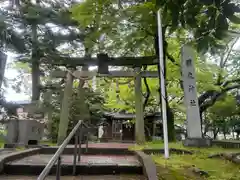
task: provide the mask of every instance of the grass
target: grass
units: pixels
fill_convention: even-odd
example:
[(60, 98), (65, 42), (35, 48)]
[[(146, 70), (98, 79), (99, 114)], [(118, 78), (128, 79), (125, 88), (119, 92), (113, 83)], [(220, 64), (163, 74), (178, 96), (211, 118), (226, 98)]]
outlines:
[[(196, 180), (206, 179), (211, 180), (240, 180), (240, 165), (236, 165), (229, 161), (221, 159), (212, 159), (208, 158), (208, 155), (217, 153), (226, 152), (240, 152), (240, 149), (225, 149), (217, 147), (205, 148), (191, 148), (185, 147), (180, 143), (169, 143), (169, 147), (172, 148), (188, 150), (195, 152), (193, 155), (183, 155), (171, 154), (169, 159), (165, 159), (162, 154), (156, 155), (151, 155), (156, 164), (159, 176), (159, 179), (164, 180)], [(145, 148), (152, 149), (162, 149), (164, 146), (163, 142), (157, 141), (149, 142), (145, 144), (141, 145), (135, 145), (129, 149), (136, 150), (141, 150)], [(193, 167), (196, 167), (201, 170), (208, 172), (209, 177), (201, 177), (192, 171)]]
[[(240, 152), (240, 150), (238, 149), (226, 149), (218, 147), (202, 148), (187, 147), (183, 146), (183, 144), (179, 142), (180, 143), (169, 143), (169, 148), (174, 148), (179, 149), (192, 151), (197, 152), (199, 152), (203, 154), (210, 154), (224, 152)], [(164, 143), (161, 141), (154, 141), (152, 142), (148, 142), (142, 145), (135, 145), (129, 148), (132, 150), (152, 149), (163, 149), (164, 147)]]
[[(219, 159), (210, 159), (205, 156), (202, 156), (198, 154), (190, 155), (173, 155), (175, 154), (171, 155), (170, 159), (166, 160), (162, 155), (152, 155), (153, 159), (156, 163), (158, 165), (158, 169), (162, 167), (167, 167), (170, 171), (175, 172), (175, 175), (172, 177), (180, 180), (185, 178), (188, 177), (188, 179), (194, 179), (198, 176), (193, 173), (192, 174), (190, 169), (194, 166), (209, 173), (210, 177), (204, 179), (215, 180), (225, 180), (229, 179), (234, 180), (239, 180), (240, 178), (240, 166), (234, 164), (228, 161)], [(161, 171), (159, 172), (160, 180), (162, 176), (163, 178), (164, 180), (164, 174), (161, 174)], [(165, 176), (167, 175), (166, 173)]]
[(40, 144), (44, 145), (53, 146), (57, 146), (57, 143), (56, 143), (49, 141), (41, 141)]
[(6, 144), (2, 141), (0, 141), (0, 148), (4, 148), (4, 144)]

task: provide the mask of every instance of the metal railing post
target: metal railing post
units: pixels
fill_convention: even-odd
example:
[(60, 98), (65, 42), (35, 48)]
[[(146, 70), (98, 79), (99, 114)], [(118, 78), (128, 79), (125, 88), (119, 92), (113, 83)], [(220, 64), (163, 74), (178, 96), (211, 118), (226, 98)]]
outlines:
[(81, 154), (81, 145), (82, 137), (81, 139), (82, 135), (82, 127), (81, 125), (78, 131), (78, 139), (79, 143), (77, 144), (79, 144), (78, 153), (78, 162), (80, 162), (81, 156), (80, 158)]
[(56, 180), (60, 180), (61, 174), (61, 156), (59, 156), (57, 162), (56, 176)]
[[(47, 165), (45, 167), (41, 173), (38, 177), (37, 180), (42, 180), (46, 179), (47, 176), (51, 170), (51, 169), (57, 162), (56, 175), (56, 180), (60, 180), (61, 174), (61, 155), (63, 154), (64, 150), (67, 146), (68, 144), (74, 136), (79, 136), (79, 129), (82, 124), (82, 120), (79, 120), (79, 121), (72, 130), (57, 150), (56, 152), (49, 161)], [(77, 151), (77, 147), (78, 139), (75, 139), (75, 156), (74, 158), (76, 162)]]
[(76, 131), (75, 137), (75, 141), (73, 142), (75, 142), (74, 147), (74, 151), (73, 166), (73, 175), (76, 175), (76, 167), (77, 153), (77, 149), (78, 137), (78, 133)]
[[(57, 162), (56, 173), (56, 180), (60, 180), (61, 174), (61, 167), (62, 155), (69, 142), (70, 142), (73, 137), (75, 138), (74, 143), (75, 141), (74, 148), (73, 167), (73, 175), (76, 175), (77, 160), (77, 158), (79, 163), (81, 159), (82, 148), (81, 145), (85, 132), (83, 130), (83, 123), (82, 120), (79, 120), (79, 121), (72, 130), (59, 147), (56, 152), (49, 161), (41, 173), (38, 177), (37, 180), (44, 180), (47, 176), (51, 170), (51, 169)], [(85, 124), (84, 124), (87, 128), (86, 147), (86, 153), (88, 150), (88, 146), (89, 134), (89, 127)]]

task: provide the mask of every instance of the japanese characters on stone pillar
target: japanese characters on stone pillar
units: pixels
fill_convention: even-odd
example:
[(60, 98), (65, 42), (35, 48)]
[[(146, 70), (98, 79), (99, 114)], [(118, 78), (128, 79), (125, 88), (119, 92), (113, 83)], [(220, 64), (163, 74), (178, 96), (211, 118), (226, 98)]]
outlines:
[(182, 57), (181, 61), (182, 69), (182, 79), (183, 83), (184, 95), (185, 103), (187, 111), (187, 132), (188, 138), (202, 138), (201, 125), (200, 115), (197, 94), (196, 81), (195, 77), (194, 56), (194, 50), (188, 45), (184, 45), (181, 49), (181, 53)]

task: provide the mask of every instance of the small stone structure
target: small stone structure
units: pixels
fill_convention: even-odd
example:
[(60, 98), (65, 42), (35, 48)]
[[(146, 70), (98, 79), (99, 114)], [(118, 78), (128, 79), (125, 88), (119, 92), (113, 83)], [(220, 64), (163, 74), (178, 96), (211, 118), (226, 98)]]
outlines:
[(17, 117), (11, 118), (7, 120), (6, 124), (6, 128), (7, 134), (4, 138), (5, 138), (5, 147), (25, 146), (32, 145), (38, 145), (40, 140), (41, 140), (44, 132), (44, 125), (43, 121), (44, 115), (43, 111), (39, 105), (38, 102), (32, 102), (30, 103), (18, 104), (19, 107), (16, 109)]
[(32, 119), (27, 120), (27, 119), (20, 120), (16, 119), (11, 119), (13, 120), (9, 120), (7, 124), (7, 131), (5, 147), (21, 145), (21, 146), (34, 145), (38, 145), (39, 141), (40, 141), (42, 136), (43, 136), (44, 126), (44, 124), (36, 120), (30, 120)]

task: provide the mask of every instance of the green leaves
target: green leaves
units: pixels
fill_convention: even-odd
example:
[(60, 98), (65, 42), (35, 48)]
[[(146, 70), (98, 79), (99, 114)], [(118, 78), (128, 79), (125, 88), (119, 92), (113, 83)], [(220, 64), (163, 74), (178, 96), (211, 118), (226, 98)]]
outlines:
[[(117, 6), (114, 1), (105, 0), (100, 2), (91, 0), (88, 0), (72, 8), (72, 12), (75, 20), (78, 21), (80, 26), (85, 27), (91, 27), (95, 29), (94, 33), (89, 32), (88, 36), (93, 36), (90, 34), (94, 34), (97, 36), (91, 38), (92, 43), (90, 44), (94, 45), (98, 36), (95, 34), (97, 30), (98, 34), (106, 33), (111, 41), (124, 41), (124, 37), (133, 37), (130, 39), (135, 39), (136, 30), (144, 35), (149, 36), (154, 36), (157, 28), (156, 13), (159, 7), (161, 10), (163, 27), (166, 27), (166, 31), (169, 35), (178, 33), (180, 28), (185, 28), (190, 34), (194, 33), (196, 47), (202, 52), (205, 52), (211, 48), (214, 53), (214, 49), (218, 48), (221, 44), (218, 40), (224, 39), (229, 28), (229, 24), (228, 19), (235, 23), (240, 23), (234, 14), (239, 11), (239, 7), (229, 1), (222, 1), (188, 0), (186, 1), (182, 0), (174, 1), (170, 0), (162, 1), (150, 1), (142, 3), (136, 2), (136, 3), (125, 5), (122, 1), (122, 7)], [(125, 38), (130, 42), (132, 41), (128, 38)], [(116, 42), (119, 44), (125, 44), (121, 42)], [(111, 33), (113, 29), (115, 33)]]
[(236, 111), (237, 106), (236, 105), (236, 101), (235, 97), (231, 95), (228, 95), (226, 96), (219, 101), (215, 103), (215, 105), (210, 108), (209, 111), (210, 112), (214, 114), (218, 114), (216, 115), (223, 117), (228, 117), (233, 115)]
[[(135, 106), (134, 102), (135, 102), (134, 90), (134, 86), (130, 86), (131, 83), (132, 85), (132, 81), (127, 84), (121, 85), (120, 84), (118, 88), (117, 87), (115, 82), (110, 82), (110, 84), (105, 84), (105, 86), (112, 87), (107, 90), (106, 103), (103, 105), (110, 109), (110, 111), (117, 111), (117, 112), (121, 111), (125, 111), (133, 113), (135, 112)], [(124, 81), (128, 82), (128, 80), (123, 78), (122, 77), (121, 82), (126, 82)], [(119, 93), (117, 93), (117, 90), (119, 87)]]
[(231, 22), (236, 24), (240, 24), (240, 18), (234, 15), (230, 16), (228, 16), (228, 18)]
[[(231, 15), (235, 15), (238, 10), (237, 6), (229, 1), (211, 0), (213, 1), (199, 0), (162, 0), (150, 1), (142, 3), (137, 2), (125, 4), (122, 2), (122, 7), (118, 6), (115, 1), (100, 1), (86, 0), (84, 3), (74, 6), (72, 10), (73, 18), (78, 22), (80, 27), (86, 30), (86, 35), (85, 44), (96, 52), (99, 52), (98, 40), (100, 35), (106, 34), (106, 39), (103, 50), (111, 56), (127, 56), (154, 55), (154, 40), (157, 32), (156, 11), (161, 8), (163, 26), (166, 30), (165, 35), (168, 46), (167, 50), (174, 58), (177, 63), (180, 63), (179, 52), (180, 46), (185, 43), (191, 41), (199, 52), (216, 54), (220, 52), (220, 48), (226, 47), (225, 41), (226, 33), (230, 28), (229, 23)], [(216, 77), (219, 71), (219, 66), (215, 64), (198, 59), (196, 63), (199, 94), (209, 90), (219, 91), (220, 87), (216, 83)], [(116, 88), (114, 85), (109, 91), (105, 90), (107, 100), (105, 106), (116, 111), (121, 110), (134, 111), (134, 98), (133, 87), (129, 87), (121, 85), (119, 94), (115, 92)], [(179, 82), (180, 76), (180, 68), (168, 60), (167, 65), (168, 77), (167, 75), (168, 90), (172, 105), (178, 109), (184, 109), (178, 104), (183, 94), (180, 90)], [(150, 88), (153, 93), (149, 106), (153, 106), (157, 104), (157, 88), (158, 80), (148, 80)], [(228, 74), (224, 68), (222, 75)], [(107, 88), (109, 88), (110, 84), (106, 84)], [(117, 99), (117, 95), (119, 95), (119, 99)]]
[(92, 13), (91, 12), (95, 10), (94, 3), (93, 5), (92, 1), (86, 1), (80, 4), (81, 5), (74, 6), (72, 7), (71, 12), (74, 19), (78, 21), (82, 28), (86, 27), (85, 28), (92, 24), (94, 20), (94, 17)]

